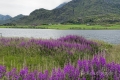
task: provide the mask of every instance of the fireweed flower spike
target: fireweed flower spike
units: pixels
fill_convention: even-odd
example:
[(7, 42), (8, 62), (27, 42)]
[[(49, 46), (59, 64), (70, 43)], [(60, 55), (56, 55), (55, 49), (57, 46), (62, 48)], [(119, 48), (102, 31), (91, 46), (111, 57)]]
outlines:
[[(23, 69), (19, 71), (21, 72), (17, 72), (15, 68), (8, 72), (6, 72), (6, 68), (4, 66), (0, 66), (0, 79), (4, 79), (2, 78), (9, 80), (106, 80), (110, 79), (115, 80), (120, 80), (120, 74), (119, 70), (120, 68), (120, 64), (111, 63), (107, 63), (105, 59), (106, 58), (101, 57), (97, 57), (97, 56), (95, 57), (91, 60), (78, 60), (77, 65), (75, 66), (71, 64), (70, 63), (65, 65), (63, 68), (53, 69), (53, 70), (50, 74), (47, 69), (46, 71), (45, 69), (44, 73), (36, 71), (32, 72), (29, 72), (27, 68), (23, 68)], [(101, 67), (97, 66), (98, 62)], [(96, 60), (98, 61), (95, 61)]]

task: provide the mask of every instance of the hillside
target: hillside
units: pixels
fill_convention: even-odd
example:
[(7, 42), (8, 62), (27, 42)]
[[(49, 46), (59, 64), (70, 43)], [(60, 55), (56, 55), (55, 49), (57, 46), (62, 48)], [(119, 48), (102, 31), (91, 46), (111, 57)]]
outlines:
[(65, 2), (61, 4), (54, 9), (56, 9), (60, 8), (67, 4), (66, 2)]
[(9, 19), (9, 15), (7, 18), (0, 20), (0, 24), (3, 25), (1, 24), (13, 23), (16, 21), (21, 20), (19, 19), (25, 16), (21, 14), (14, 17), (10, 17)]
[(12, 18), (11, 16), (7, 15), (1, 15), (0, 13), (0, 20), (3, 21), (1, 20), (6, 20)]
[(52, 10), (38, 9), (30, 13), (30, 15), (22, 18), (22, 19), (16, 22), (19, 24), (41, 24), (58, 23), (97, 23), (106, 22), (110, 23), (119, 22), (120, 20), (120, 0), (73, 0), (64, 5), (60, 8), (56, 8)]

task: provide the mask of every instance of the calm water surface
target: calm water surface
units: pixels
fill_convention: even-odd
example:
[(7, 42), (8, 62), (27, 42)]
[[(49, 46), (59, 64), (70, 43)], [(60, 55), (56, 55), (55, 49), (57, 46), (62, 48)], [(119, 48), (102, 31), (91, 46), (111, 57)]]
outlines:
[(14, 29), (2, 28), (1, 30), (0, 28), (0, 33), (2, 33), (2, 36), (7, 37), (25, 37), (32, 38), (30, 37), (37, 38), (43, 38), (47, 39), (51, 38), (55, 38), (55, 39), (63, 36), (70, 35), (77, 35), (82, 36), (88, 39), (93, 39), (102, 40), (109, 43), (116, 44), (120, 44), (120, 30), (62, 30), (46, 29)]

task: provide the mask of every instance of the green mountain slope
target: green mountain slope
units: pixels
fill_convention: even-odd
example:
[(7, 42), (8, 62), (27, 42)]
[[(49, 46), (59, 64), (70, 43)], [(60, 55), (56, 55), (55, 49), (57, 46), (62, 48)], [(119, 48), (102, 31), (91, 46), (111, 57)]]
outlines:
[(6, 20), (12, 18), (11, 16), (7, 15), (1, 15), (0, 13), (0, 20)]
[(36, 10), (30, 13), (30, 15), (23, 18), (16, 23), (23, 24), (43, 24), (48, 23), (46, 24), (53, 23), (65, 23), (69, 22), (74, 23), (81, 23), (96, 22), (94, 23), (103, 22), (118, 22), (120, 19), (120, 0), (73, 0), (69, 2), (63, 6), (63, 7), (51, 10), (39, 9)]
[(0, 24), (3, 25), (1, 24), (13, 23), (16, 21), (20, 20), (23, 16), (24, 17), (25, 16), (21, 14), (19, 15), (18, 15), (14, 17), (8, 18), (9, 19), (0, 20)]

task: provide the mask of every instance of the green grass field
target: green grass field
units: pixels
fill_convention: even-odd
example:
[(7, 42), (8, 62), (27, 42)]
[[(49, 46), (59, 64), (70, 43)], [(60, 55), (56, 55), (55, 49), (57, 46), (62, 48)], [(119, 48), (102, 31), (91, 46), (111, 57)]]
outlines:
[[(46, 70), (46, 69), (51, 71), (54, 67), (63, 67), (68, 60), (69, 60), (73, 63), (77, 61), (78, 59), (83, 58), (91, 57), (90, 51), (85, 50), (85, 52), (83, 48), (83, 51), (78, 49), (74, 47), (70, 48), (65, 46), (70, 45), (70, 46), (74, 46), (75, 45), (67, 42), (60, 42), (62, 41), (48, 39), (48, 40), (45, 39), (41, 40), (43, 39), (21, 38), (8, 38), (0, 37), (0, 65), (5, 65), (7, 68), (7, 70), (10, 70), (15, 67), (18, 70), (22, 69), (23, 67), (27, 67), (31, 70)], [(70, 55), (67, 53), (74, 53), (74, 55)], [(61, 45), (62, 46), (57, 47), (58, 46), (57, 44)], [(64, 44), (66, 45), (64, 46), (63, 46)], [(79, 47), (79, 42), (78, 45)], [(69, 52), (70, 51), (72, 52)]]
[(117, 44), (115, 45), (104, 42), (105, 41), (93, 40), (99, 44), (103, 44), (101, 45), (101, 49), (104, 49), (106, 54), (106, 60), (109, 62), (114, 62), (120, 64), (120, 44)]
[[(87, 40), (81, 37), (74, 38), (74, 35), (72, 39), (70, 35), (70, 37), (61, 38), (60, 41), (58, 39), (57, 41), (49, 39), (47, 40), (45, 39), (41, 40), (43, 39), (19, 38), (8, 38), (0, 37), (0, 68), (2, 64), (2, 66), (5, 66), (7, 72), (12, 71), (14, 74), (14, 70), (16, 70), (18, 74), (22, 71), (21, 70), (27, 67), (27, 68), (29, 71), (28, 73), (32, 72), (37, 70), (38, 71), (43, 73), (45, 70), (48, 70), (49, 74), (53, 72), (53, 70), (62, 69), (67, 70), (64, 68), (67, 64), (73, 64), (71, 65), (79, 67), (76, 64), (78, 63), (77, 60), (84, 61), (84, 62), (80, 64), (84, 65), (88, 65), (85, 62), (88, 60), (91, 64), (93, 63), (89, 60), (95, 59), (93, 62), (97, 62), (96, 60), (94, 57), (97, 56), (102, 56), (106, 59), (105, 63), (109, 63), (113, 62), (117, 64), (116, 65), (120, 64), (120, 45), (114, 45), (106, 43), (101, 41), (95, 40)], [(6, 79), (6, 76), (4, 75), (5, 76), (0, 79), (3, 80), (13, 80), (11, 79)], [(80, 47), (76, 49), (74, 45), (76, 44)], [(115, 80), (110, 76), (109, 80)], [(107, 69), (102, 67), (101, 68), (103, 71)], [(73, 69), (69, 69), (68, 66), (67, 66), (68, 70), (73, 70), (75, 69), (71, 68)], [(64, 45), (68, 45), (66, 44), (70, 44), (69, 47)], [(103, 58), (100, 60), (104, 62), (104, 59)], [(62, 46), (58, 46), (58, 44), (62, 44)], [(92, 80), (88, 78), (87, 78), (86, 80)], [(97, 67), (95, 67), (95, 70), (97, 70)], [(66, 80), (71, 80), (69, 79), (64, 79)], [(1, 71), (3, 71), (2, 68)], [(59, 79), (62, 80), (64, 80), (63, 79)], [(62, 42), (61, 40), (62, 38)], [(67, 38), (67, 42), (66, 40)], [(92, 50), (92, 54), (91, 52)], [(105, 64), (104, 66), (106, 66)], [(12, 75), (14, 75), (13, 73)], [(16, 80), (15, 78), (14, 80)], [(21, 78), (20, 80), (22, 80)], [(29, 78), (28, 80), (30, 80)], [(45, 80), (47, 80), (46, 78)], [(63, 41), (64, 40), (66, 41)], [(71, 52), (68, 52), (69, 51)]]
[(44, 29), (57, 29), (64, 30), (68, 29), (77, 30), (111, 30), (116, 29), (114, 30), (118, 29), (116, 30), (120, 29), (120, 25), (115, 24), (111, 25), (113, 24), (109, 25), (83, 25), (85, 24), (81, 25), (83, 24), (79, 25), (65, 25), (60, 24), (56, 25), (46, 25), (32, 26), (0, 26), (0, 28), (31, 28)]
[[(24, 67), (26, 66), (28, 67), (30, 71), (37, 70), (42, 71), (46, 70), (46, 69), (50, 71), (54, 68), (63, 67), (68, 60), (69, 58), (73, 65), (78, 59), (87, 59), (92, 58), (92, 55), (85, 52), (81, 53), (82, 52), (75, 52), (75, 54), (70, 56), (69, 57), (66, 53), (66, 50), (59, 50), (60, 48), (56, 51), (49, 49), (51, 50), (44, 48), (40, 47), (40, 48), (32, 43), (29, 43), (31, 46), (32, 47), (27, 48), (27, 46), (22, 47), (24, 48), (18, 46), (18, 44), (19, 44), (23, 45), (23, 41), (30, 40), (30, 39), (26, 38), (28, 39), (19, 38), (19, 40), (14, 38), (12, 40), (10, 43), (6, 43), (9, 42), (9, 38), (7, 41), (7, 37), (3, 46), (1, 43), (3, 43), (4, 42), (0, 42), (1, 46), (0, 44), (0, 65), (5, 65), (7, 68), (7, 70), (10, 70), (14, 68), (14, 67), (17, 68), (18, 71)], [(113, 62), (113, 61), (117, 63), (120, 63), (120, 45), (113, 45), (100, 41), (95, 40), (94, 42), (96, 42), (100, 45), (99, 47), (100, 51), (106, 50), (105, 51), (105, 56), (108, 62)], [(74, 48), (70, 51), (74, 52)], [(0, 37), (1, 41), (5, 39), (3, 38), (2, 40)], [(28, 44), (28, 42), (26, 43), (27, 44)]]

